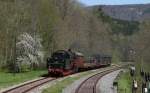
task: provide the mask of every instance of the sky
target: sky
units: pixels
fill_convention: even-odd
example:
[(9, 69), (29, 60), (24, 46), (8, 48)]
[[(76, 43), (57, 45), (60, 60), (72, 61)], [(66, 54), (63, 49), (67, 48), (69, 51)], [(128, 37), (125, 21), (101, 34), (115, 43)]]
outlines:
[(77, 0), (80, 2), (85, 5), (89, 6), (94, 5), (101, 5), (99, 4), (104, 5), (117, 5), (130, 4), (143, 4), (150, 3), (150, 0)]

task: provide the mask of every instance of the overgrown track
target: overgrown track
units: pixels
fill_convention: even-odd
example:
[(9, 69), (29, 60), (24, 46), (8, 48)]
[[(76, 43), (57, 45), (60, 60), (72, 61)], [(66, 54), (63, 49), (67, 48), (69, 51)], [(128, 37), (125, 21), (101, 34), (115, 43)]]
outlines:
[(118, 68), (114, 68), (101, 72), (90, 77), (83, 81), (76, 90), (75, 93), (97, 93), (96, 90), (96, 86), (99, 80), (105, 75), (114, 71), (121, 69), (120, 67)]
[(19, 86), (11, 89), (9, 90), (4, 91), (3, 93), (26, 93), (35, 88), (48, 82), (55, 80), (55, 78), (49, 78), (51, 77), (47, 78), (44, 78), (30, 82)]

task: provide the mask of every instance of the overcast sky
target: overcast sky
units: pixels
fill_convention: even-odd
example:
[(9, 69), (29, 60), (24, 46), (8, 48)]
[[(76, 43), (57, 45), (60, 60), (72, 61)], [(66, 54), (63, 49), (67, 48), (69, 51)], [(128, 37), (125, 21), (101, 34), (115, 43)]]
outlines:
[(90, 4), (90, 6), (93, 5), (100, 5), (98, 4), (107, 5), (116, 5), (129, 4), (143, 4), (150, 3), (150, 0), (77, 0), (84, 4), (89, 6)]

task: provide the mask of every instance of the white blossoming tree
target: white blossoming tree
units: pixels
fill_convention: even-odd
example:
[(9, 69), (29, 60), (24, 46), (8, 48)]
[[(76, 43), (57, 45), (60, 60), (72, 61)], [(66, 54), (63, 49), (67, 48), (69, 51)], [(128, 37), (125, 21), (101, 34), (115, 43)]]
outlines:
[(38, 67), (43, 60), (44, 55), (42, 51), (41, 38), (38, 37), (40, 36), (35, 36), (34, 38), (30, 35), (28, 33), (24, 33), (20, 35), (17, 39), (18, 42), (16, 44), (16, 55), (17, 57), (16, 61), (16, 65), (19, 70), (20, 71), (24, 71), (32, 69), (36, 69), (36, 67)]

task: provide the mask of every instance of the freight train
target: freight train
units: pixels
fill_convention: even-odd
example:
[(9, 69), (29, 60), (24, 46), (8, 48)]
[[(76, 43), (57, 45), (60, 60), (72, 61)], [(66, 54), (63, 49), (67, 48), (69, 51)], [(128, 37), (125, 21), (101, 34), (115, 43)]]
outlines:
[(53, 53), (51, 57), (49, 58), (47, 58), (47, 62), (48, 74), (52, 76), (65, 76), (75, 73), (82, 71), (83, 71), (99, 68), (106, 66), (112, 65), (111, 64), (111, 56), (101, 55), (99, 54), (91, 56), (89, 60), (87, 60), (85, 59), (83, 54), (79, 52), (74, 52), (69, 49), (70, 50), (59, 50)]

